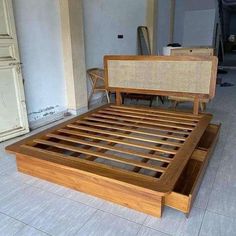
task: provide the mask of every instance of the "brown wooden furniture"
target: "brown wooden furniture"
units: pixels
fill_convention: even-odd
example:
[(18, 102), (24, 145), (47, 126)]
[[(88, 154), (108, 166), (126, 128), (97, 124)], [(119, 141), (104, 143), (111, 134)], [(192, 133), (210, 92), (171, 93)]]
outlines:
[(171, 49), (171, 55), (174, 56), (214, 56), (214, 48), (206, 47), (184, 47), (180, 48), (175, 48)]
[[(185, 47), (181, 48), (171, 49), (171, 56), (214, 56), (214, 50), (213, 48), (205, 47), (190, 47), (188, 48)], [(194, 99), (192, 99), (185, 97), (169, 96), (168, 99), (174, 102), (173, 103), (174, 108), (178, 108), (177, 107), (179, 103), (190, 102), (194, 102)], [(209, 101), (209, 99), (200, 99), (200, 105), (201, 111), (204, 111), (206, 109), (206, 105)]]
[[(118, 57), (105, 57), (106, 79), (106, 88), (117, 93), (118, 97), (116, 106), (109, 104), (72, 119), (59, 125), (23, 140), (6, 148), (7, 151), (16, 154), (17, 166), (19, 171), (69, 187), (152, 215), (160, 217), (165, 204), (185, 213), (189, 212), (209, 159), (215, 145), (219, 131), (220, 126), (210, 124), (213, 115), (207, 114), (199, 114), (195, 108), (195, 115), (188, 112), (180, 112), (161, 109), (156, 109), (119, 105), (120, 92), (128, 90), (124, 87), (111, 87), (116, 84), (113, 79), (113, 67), (109, 67), (111, 60), (119, 63), (116, 68), (125, 65), (128, 74), (130, 67), (124, 61), (134, 62), (144, 60), (150, 60), (158, 63), (163, 60), (169, 64), (168, 59), (164, 57)], [(208, 69), (214, 70), (217, 62), (214, 57), (207, 60)], [(175, 58), (176, 62), (183, 60), (187, 62), (192, 62), (200, 61), (200, 58)], [(152, 90), (157, 94), (166, 94), (162, 89), (163, 83), (158, 90)], [(140, 90), (135, 88), (135, 92), (151, 93), (150, 89)], [(213, 87), (209, 87), (209, 93), (204, 95), (214, 94)], [(213, 71), (210, 75), (209, 81), (215, 80)], [(193, 93), (197, 98), (203, 94)], [(137, 81), (141, 79), (135, 74)], [(129, 91), (134, 91), (129, 86)]]
[(104, 70), (100, 68), (92, 68), (87, 70), (87, 74), (88, 74), (91, 81), (92, 86), (92, 90), (90, 95), (88, 101), (90, 101), (94, 93), (99, 92), (105, 92), (107, 99), (108, 103), (110, 103), (109, 93), (108, 92), (105, 88), (104, 79)]
[[(152, 107), (153, 102), (154, 98), (155, 100), (157, 96), (153, 95), (142, 94), (128, 93), (123, 93), (122, 96), (122, 101), (123, 105), (125, 103), (125, 99), (128, 98), (132, 100), (132, 99), (141, 100), (148, 100), (149, 102), (149, 107)], [(163, 100), (161, 100), (162, 102), (163, 104)]]

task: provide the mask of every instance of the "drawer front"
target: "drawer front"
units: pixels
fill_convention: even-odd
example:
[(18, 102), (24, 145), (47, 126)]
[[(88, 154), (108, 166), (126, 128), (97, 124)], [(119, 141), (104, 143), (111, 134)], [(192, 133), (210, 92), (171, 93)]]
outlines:
[(200, 141), (198, 146), (195, 150), (185, 170), (180, 177), (180, 178), (175, 187), (174, 191), (165, 197), (165, 205), (186, 213), (186, 214), (190, 212), (191, 207), (196, 196), (203, 177), (208, 163), (215, 146), (217, 142), (221, 125), (216, 125), (210, 124), (206, 130)]

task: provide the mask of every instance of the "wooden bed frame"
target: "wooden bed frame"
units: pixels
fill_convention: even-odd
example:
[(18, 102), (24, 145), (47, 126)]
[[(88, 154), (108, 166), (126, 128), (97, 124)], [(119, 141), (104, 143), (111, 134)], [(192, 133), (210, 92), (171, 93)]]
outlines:
[[(117, 93), (117, 105), (109, 104), (94, 110), (18, 142), (6, 148), (7, 152), (15, 153), (18, 170), (24, 173), (34, 176), (81, 191), (161, 218), (162, 209), (164, 205), (170, 206), (188, 214), (210, 156), (218, 136), (220, 126), (210, 124), (213, 115), (207, 114), (198, 114), (196, 106), (193, 114), (186, 112), (182, 112), (142, 107), (125, 106), (120, 104), (120, 95), (121, 91), (152, 93), (160, 95), (171, 93), (192, 96), (198, 101), (199, 97), (214, 96), (214, 85), (212, 84), (217, 66), (216, 58), (177, 57), (172, 58), (171, 65), (175, 62), (207, 62), (210, 67), (210, 78), (208, 78), (209, 94), (178, 92), (163, 92), (161, 86), (153, 90), (121, 87), (116, 87), (116, 82), (111, 78), (114, 74), (110, 65), (110, 61), (117, 62), (116, 68), (122, 67), (122, 75), (125, 68), (130, 77), (130, 68), (126, 62), (133, 62), (145, 60), (145, 66), (149, 65), (148, 61), (157, 62), (165, 62), (168, 67), (169, 61), (166, 57), (108, 56), (105, 59), (105, 68), (106, 88)], [(137, 80), (143, 78), (134, 73)], [(158, 67), (151, 65), (154, 70)], [(180, 68), (179, 73), (184, 73)]]

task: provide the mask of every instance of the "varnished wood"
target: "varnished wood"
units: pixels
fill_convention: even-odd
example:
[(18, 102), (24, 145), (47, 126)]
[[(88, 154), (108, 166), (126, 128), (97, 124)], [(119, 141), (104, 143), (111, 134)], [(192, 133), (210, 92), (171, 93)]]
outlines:
[(142, 141), (150, 143), (158, 143), (163, 144), (169, 146), (180, 147), (183, 145), (181, 144), (176, 142), (172, 142), (164, 141), (160, 139), (154, 138), (149, 138), (137, 136), (132, 136), (128, 134), (124, 134), (124, 133), (118, 131), (114, 132), (105, 130), (104, 129), (100, 129), (92, 128), (88, 126), (76, 125), (70, 124), (72, 125), (68, 125), (69, 128), (73, 128), (74, 129), (87, 131), (94, 132), (101, 134), (106, 134), (111, 136), (127, 138), (127, 139), (131, 139), (135, 140)]
[[(81, 148), (77, 147), (73, 147), (69, 145), (62, 144), (44, 140), (36, 139), (34, 141), (35, 143), (44, 144), (49, 146), (56, 147), (62, 149), (76, 152), (80, 153), (87, 154), (94, 156), (100, 157), (104, 159), (113, 160), (118, 162), (123, 163), (130, 165), (139, 166), (143, 168), (152, 170), (157, 171), (164, 172), (165, 170), (165, 169), (160, 167), (154, 166), (147, 164), (138, 162), (138, 161), (127, 159), (121, 158), (118, 156), (112, 154), (108, 154), (104, 153), (101, 154), (97, 152), (89, 150), (85, 150)], [(25, 147), (27, 147), (26, 145)]]
[(121, 94), (119, 90), (116, 90), (116, 105), (118, 105), (118, 106), (122, 104), (122, 99)]
[[(158, 109), (143, 107), (145, 106), (134, 106), (126, 105), (116, 106), (112, 104), (109, 107), (124, 110), (144, 112), (149, 115), (167, 115), (169, 118), (171, 114), (171, 118), (172, 117), (176, 119), (179, 118), (184, 120), (197, 121), (201, 118), (201, 114), (194, 116), (191, 112), (179, 111), (175, 111), (167, 109), (163, 109), (159, 108)], [(105, 107), (107, 108), (109, 106)]]
[(138, 124), (137, 123), (150, 125), (160, 127), (167, 132), (171, 132), (172, 130), (168, 128), (179, 129), (174, 132), (176, 132), (184, 134), (186, 134), (189, 132), (185, 130), (192, 130), (195, 128), (185, 126), (175, 125), (169, 125), (157, 122), (153, 122), (146, 120), (148, 121), (141, 119), (136, 119), (131, 117), (127, 118), (120, 116), (105, 115), (100, 113), (95, 113), (91, 116), (97, 117), (106, 118), (114, 120), (119, 120), (131, 122)]
[[(171, 194), (167, 195), (165, 198), (165, 205), (176, 209), (188, 214), (190, 211), (194, 200), (196, 196), (207, 166), (212, 153), (216, 144), (219, 135), (220, 125), (209, 125), (205, 132), (200, 141), (197, 149), (193, 153), (190, 160), (191, 165), (187, 166), (185, 170), (182, 175), (178, 181), (177, 185)], [(188, 176), (185, 176), (186, 172), (189, 172)], [(203, 146), (204, 151), (201, 150)], [(190, 173), (190, 168), (192, 170)]]
[[(120, 112), (109, 111), (109, 109), (103, 109), (105, 110), (98, 112), (104, 114), (108, 114), (116, 117), (117, 116), (125, 117), (138, 118), (144, 120), (151, 120), (151, 121), (156, 123), (156, 122), (160, 124), (164, 123), (168, 124), (168, 127), (174, 127), (171, 125), (175, 124), (174, 125), (182, 124), (180, 125), (187, 125), (185, 126), (181, 126), (181, 128), (184, 128), (190, 126), (189, 128), (193, 129), (193, 126), (196, 126), (196, 123), (190, 123), (182, 121), (183, 122), (177, 121), (176, 121), (165, 119), (159, 119), (151, 117), (150, 117), (143, 115), (142, 116), (140, 115), (133, 114), (132, 112), (130, 113), (123, 112), (119, 111)], [(176, 128), (175, 125), (174, 128)]]
[[(161, 133), (155, 133), (150, 131), (150, 132), (141, 131), (133, 129), (126, 128), (115, 126), (114, 124), (125, 125), (134, 127), (133, 125), (127, 124), (126, 124), (119, 122), (112, 121), (110, 122), (106, 120), (104, 121), (105, 120), (95, 119), (91, 119), (95, 121), (100, 121), (99, 124), (98, 122), (94, 123), (96, 122), (80, 121), (79, 121), (76, 123), (83, 124), (98, 127), (108, 128), (117, 130), (126, 131), (137, 134), (152, 136), (165, 138), (169, 138), (170, 139), (183, 141), (187, 139), (186, 138), (177, 136), (170, 135), (166, 135)], [(107, 123), (110, 123), (114, 125), (110, 125), (106, 124)], [(140, 126), (138, 124), (136, 127), (140, 128)], [(100, 122), (106, 122), (105, 123), (100, 123)]]
[(174, 154), (177, 152), (175, 151), (170, 149), (162, 148), (158, 148), (152, 145), (146, 144), (144, 144), (140, 142), (132, 142), (124, 140), (121, 140), (117, 138), (107, 137), (102, 136), (98, 135), (90, 134), (85, 132), (81, 132), (72, 130), (64, 129), (60, 129), (59, 132), (60, 132), (77, 136), (85, 137), (95, 139), (101, 140), (109, 142), (113, 142), (119, 144), (121, 144), (133, 147), (141, 148), (147, 150), (153, 150), (165, 153)]
[[(106, 199), (160, 217), (165, 197), (173, 191), (183, 172), (190, 160), (198, 162), (202, 159), (201, 153), (205, 153), (212, 145), (211, 139), (215, 137), (214, 132), (204, 133), (212, 117), (208, 114), (193, 115), (189, 113), (132, 107), (108, 105), (90, 112), (28, 138), (8, 147), (7, 150), (17, 155), (17, 163), (20, 171), (95, 195)], [(157, 119), (152, 123), (150, 119), (147, 125), (142, 123), (146, 118), (159, 114), (169, 116), (168, 120), (178, 121), (178, 123), (170, 123), (172, 127), (159, 127), (163, 122)], [(118, 110), (123, 114), (130, 115), (125, 118), (114, 114), (104, 118), (95, 116), (103, 112)], [(103, 181), (107, 182), (116, 189), (113, 195), (104, 195), (105, 189), (102, 185)], [(90, 179), (96, 180), (96, 188), (101, 188), (101, 193), (96, 193), (94, 187), (90, 188)], [(122, 195), (129, 189), (129, 200), (125, 200)], [(82, 178), (76, 175), (82, 175), (89, 179), (85, 184)], [(64, 174), (60, 175), (60, 172), (66, 173), (66, 180), (62, 179)], [(130, 199), (135, 199), (138, 191), (137, 200), (132, 203)], [(154, 200), (146, 201), (151, 195)], [(186, 184), (186, 192), (190, 184)], [(200, 141), (203, 136), (204, 142)], [(37, 163), (36, 168), (32, 167)], [(139, 200), (142, 204), (138, 205)], [(132, 117), (137, 116), (141, 118)]]
[(103, 144), (88, 141), (80, 140), (82, 139), (77, 139), (60, 135), (53, 134), (49, 134), (46, 136), (53, 138), (58, 138), (56, 139), (72, 142), (74, 143), (88, 145), (92, 147), (97, 147), (101, 149), (116, 151), (120, 153), (123, 153), (149, 159), (154, 160), (160, 161), (166, 163), (170, 163), (172, 159), (168, 158), (164, 158), (160, 156), (147, 154), (140, 152), (132, 150), (125, 149), (120, 147), (117, 147), (109, 145)]
[[(140, 56), (112, 55), (104, 57), (105, 81), (106, 89), (112, 92), (116, 92), (116, 104), (121, 105), (120, 93), (125, 93), (144, 94), (164, 96), (170, 96), (185, 97), (193, 99), (197, 97), (199, 99), (212, 99), (215, 95), (216, 80), (218, 60), (217, 57), (211, 56), (206, 57), (194, 56)], [(191, 82), (192, 84), (186, 86), (186, 78), (182, 79), (182, 77), (178, 76), (178, 83), (174, 84), (175, 80), (176, 81), (174, 77), (181, 74), (182, 75), (190, 76)], [(196, 77), (196, 63), (198, 63), (197, 68), (202, 72), (206, 72), (201, 80), (199, 78), (200, 74)], [(168, 75), (162, 71), (162, 66), (166, 66)], [(194, 103), (194, 113), (196, 114), (197, 107), (195, 107), (198, 104)], [(144, 67), (142, 71), (138, 68), (143, 65)], [(183, 63), (187, 64), (189, 68), (184, 67)], [(173, 67), (175, 71), (167, 68)], [(152, 70), (152, 74), (148, 72)], [(139, 86), (135, 83), (141, 84)], [(209, 68), (209, 62), (211, 65)]]
[(171, 117), (167, 115), (157, 114), (151, 114), (148, 116), (146, 116), (142, 113), (144, 112), (139, 112), (131, 110), (120, 109), (115, 107), (113, 108), (114, 107), (110, 108), (110, 107), (103, 110), (108, 111), (113, 111), (121, 113), (121, 114), (124, 113), (129, 115), (130, 114), (134, 114), (136, 115), (132, 117), (134, 117), (143, 118), (152, 120), (168, 122), (178, 124), (183, 124), (192, 126), (196, 126), (196, 123), (192, 121), (193, 122), (188, 121), (188, 119), (187, 118), (173, 117), (173, 116)]
[(67, 168), (63, 165), (57, 164), (21, 154), (22, 155), (17, 155), (17, 162), (18, 170), (24, 173), (37, 177), (80, 191), (96, 196), (115, 203), (152, 215), (156, 217), (161, 217), (163, 205), (163, 198), (153, 192), (146, 192), (146, 189), (135, 188), (135, 186), (124, 186), (118, 182), (114, 183), (111, 178), (101, 178), (101, 176), (95, 176), (86, 171), (81, 171), (77, 169), (71, 168)]
[(194, 100), (194, 109), (193, 107), (194, 111), (193, 109), (193, 114), (198, 115), (199, 111), (199, 102), (200, 102), (198, 97), (195, 97)]

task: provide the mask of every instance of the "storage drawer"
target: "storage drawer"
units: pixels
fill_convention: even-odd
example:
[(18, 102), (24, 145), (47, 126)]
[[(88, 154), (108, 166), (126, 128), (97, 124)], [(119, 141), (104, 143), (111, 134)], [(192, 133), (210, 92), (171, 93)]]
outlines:
[(217, 141), (219, 135), (220, 125), (210, 124), (203, 135), (197, 147), (193, 153), (191, 158), (188, 163), (186, 167), (175, 186), (174, 191), (165, 197), (165, 205), (174, 208), (183, 212), (187, 214), (189, 213), (195, 197), (197, 193), (206, 169), (208, 163)]

